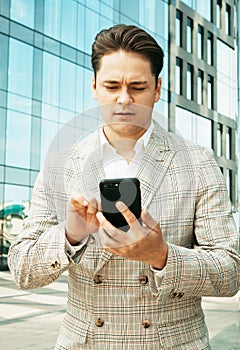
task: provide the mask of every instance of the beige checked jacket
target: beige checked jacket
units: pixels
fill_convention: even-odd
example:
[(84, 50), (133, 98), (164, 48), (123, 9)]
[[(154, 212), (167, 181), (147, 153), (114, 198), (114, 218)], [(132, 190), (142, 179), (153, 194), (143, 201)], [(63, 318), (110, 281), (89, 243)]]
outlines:
[(73, 261), (65, 250), (65, 233), (66, 205), (70, 194), (74, 191), (82, 192), (89, 190), (98, 195), (98, 182), (104, 177), (99, 142), (99, 133), (95, 132), (75, 145), (72, 149), (54, 156), (46, 165), (36, 181), (33, 195), (30, 215), (26, 220), (24, 229), (19, 238), (11, 247), (9, 254), (9, 266), (18, 286), (23, 289), (32, 289), (47, 285), (57, 279), (65, 269), (69, 271), (69, 285), (67, 311), (62, 324), (55, 349), (144, 350), (174, 349), (181, 350), (197, 350), (210, 349), (207, 331), (201, 306), (201, 296), (232, 296), (239, 290), (240, 258), (236, 251), (237, 233), (223, 177), (214, 159), (211, 151), (197, 145), (192, 144), (173, 134), (165, 132), (156, 124), (137, 174), (141, 184), (142, 206), (147, 208), (153, 217), (159, 221), (165, 238), (169, 246), (168, 258), (163, 278), (157, 277), (147, 264), (122, 258), (109, 253), (99, 247), (97, 232)]

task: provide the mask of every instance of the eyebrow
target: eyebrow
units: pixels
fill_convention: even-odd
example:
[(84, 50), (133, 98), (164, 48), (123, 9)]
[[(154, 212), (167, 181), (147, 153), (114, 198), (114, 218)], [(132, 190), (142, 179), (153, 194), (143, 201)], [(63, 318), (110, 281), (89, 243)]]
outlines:
[[(133, 81), (128, 85), (145, 85), (149, 82), (146, 81)], [(119, 81), (113, 80), (106, 80), (104, 81), (103, 82), (103, 83), (112, 84), (119, 84)]]

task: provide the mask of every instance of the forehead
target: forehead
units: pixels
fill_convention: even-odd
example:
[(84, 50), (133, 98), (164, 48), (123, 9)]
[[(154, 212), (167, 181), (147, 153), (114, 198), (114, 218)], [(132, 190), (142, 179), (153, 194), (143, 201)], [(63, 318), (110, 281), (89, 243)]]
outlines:
[(122, 77), (124, 74), (124, 77), (133, 79), (142, 77), (153, 76), (151, 72), (151, 68), (150, 61), (144, 56), (140, 54), (132, 52), (121, 51), (117, 51), (103, 56), (101, 59), (99, 69), (96, 76), (106, 79), (116, 79)]

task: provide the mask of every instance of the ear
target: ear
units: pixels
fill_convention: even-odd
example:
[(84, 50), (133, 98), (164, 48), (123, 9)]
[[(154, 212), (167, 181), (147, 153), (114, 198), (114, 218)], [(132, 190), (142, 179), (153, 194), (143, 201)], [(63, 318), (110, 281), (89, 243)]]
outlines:
[(155, 92), (155, 97), (154, 102), (158, 102), (160, 98), (161, 93), (162, 79), (163, 78), (159, 78), (158, 81), (157, 86)]
[(93, 96), (97, 101), (98, 97), (97, 99), (96, 84), (96, 78), (94, 75), (92, 78), (92, 86)]

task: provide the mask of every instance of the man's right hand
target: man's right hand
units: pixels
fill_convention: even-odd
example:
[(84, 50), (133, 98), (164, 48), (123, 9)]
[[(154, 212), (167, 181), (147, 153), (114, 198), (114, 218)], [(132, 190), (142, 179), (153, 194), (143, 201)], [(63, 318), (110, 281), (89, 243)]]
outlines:
[(70, 197), (68, 205), (67, 215), (66, 230), (66, 236), (68, 240), (71, 245), (75, 245), (82, 241), (85, 238), (91, 234), (97, 232), (99, 227), (99, 222), (96, 217), (96, 213), (98, 212), (98, 201), (94, 198), (88, 200), (81, 195), (75, 195)]

